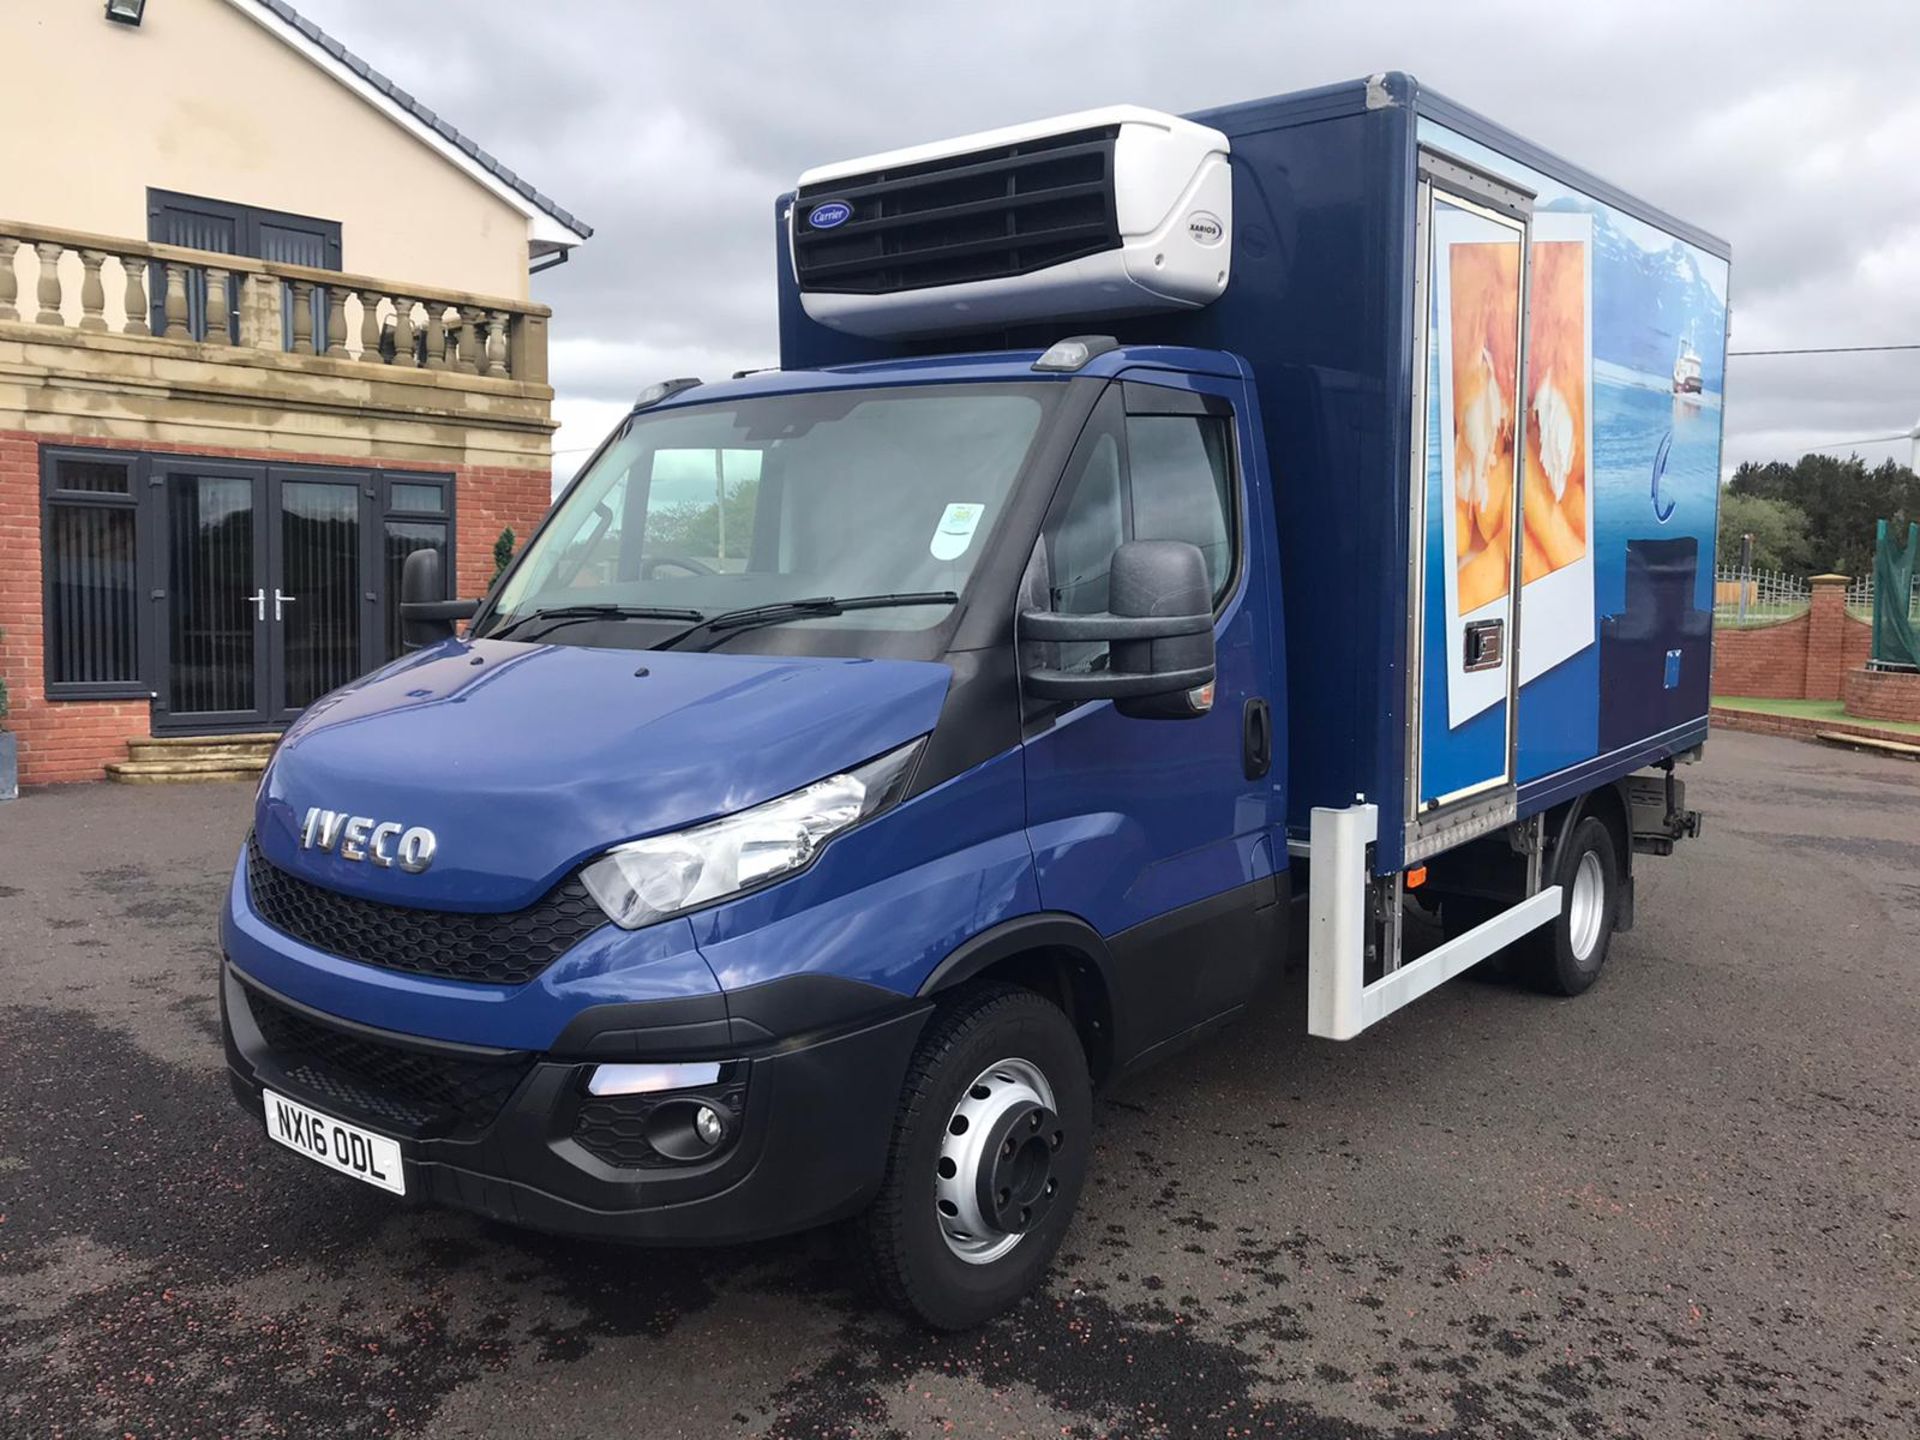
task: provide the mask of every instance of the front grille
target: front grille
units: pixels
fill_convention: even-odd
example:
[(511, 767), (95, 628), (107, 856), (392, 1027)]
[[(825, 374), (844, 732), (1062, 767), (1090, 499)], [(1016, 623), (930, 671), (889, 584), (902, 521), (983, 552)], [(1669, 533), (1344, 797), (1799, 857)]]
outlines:
[[(573, 1138), (587, 1151), (611, 1166), (626, 1168), (661, 1168), (683, 1164), (657, 1152), (647, 1139), (648, 1121), (659, 1104), (668, 1100), (685, 1101), (685, 1092), (677, 1095), (644, 1095), (589, 1097), (582, 1104), (575, 1120)], [(745, 1082), (739, 1082), (703, 1094), (712, 1096), (736, 1116), (744, 1112)]]
[(466, 1058), (385, 1043), (335, 1027), (249, 989), (246, 1003), (259, 1031), (287, 1078), (323, 1107), (409, 1130), (480, 1128), (491, 1122), (531, 1068), (532, 1059), (517, 1051), (503, 1056)]
[[(1112, 185), (1117, 125), (1057, 135), (814, 184), (798, 191), (793, 230), (795, 272), (802, 291), (881, 294), (1021, 275), (1121, 245)], [(834, 200), (849, 206), (850, 217), (826, 229), (814, 228), (811, 216)]]
[(532, 979), (568, 949), (608, 921), (577, 875), (571, 876), (533, 906), (514, 912), (480, 914), (419, 909), (369, 901), (311, 884), (271, 864), (250, 835), (247, 850), (247, 881), (252, 908), (263, 921), (293, 938), (330, 954), (386, 968), (448, 979), (504, 985), (520, 984)]

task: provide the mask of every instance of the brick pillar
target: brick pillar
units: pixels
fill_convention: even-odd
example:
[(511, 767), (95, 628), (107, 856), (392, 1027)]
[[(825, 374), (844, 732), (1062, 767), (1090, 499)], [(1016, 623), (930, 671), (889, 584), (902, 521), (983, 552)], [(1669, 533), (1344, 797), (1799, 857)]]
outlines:
[(1813, 700), (1836, 700), (1841, 698), (1845, 659), (1845, 596), (1850, 577), (1836, 574), (1814, 576), (1811, 581), (1812, 595), (1804, 697)]

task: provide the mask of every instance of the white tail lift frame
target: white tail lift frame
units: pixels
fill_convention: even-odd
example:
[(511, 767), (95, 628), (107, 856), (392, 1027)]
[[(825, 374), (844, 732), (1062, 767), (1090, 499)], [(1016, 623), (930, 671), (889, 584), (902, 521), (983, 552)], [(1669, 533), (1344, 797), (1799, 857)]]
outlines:
[[(1563, 888), (1550, 885), (1408, 964), (1400, 963), (1398, 924), (1383, 927), (1392, 938), (1384, 948), (1383, 974), (1369, 984), (1365, 977), (1374, 885), (1369, 872), (1368, 851), (1378, 834), (1378, 808), (1369, 803), (1339, 809), (1315, 808), (1311, 815), (1310, 850), (1308, 1029), (1316, 1037), (1344, 1041), (1560, 915)], [(1398, 877), (1389, 877), (1393, 904), (1400, 902)]]

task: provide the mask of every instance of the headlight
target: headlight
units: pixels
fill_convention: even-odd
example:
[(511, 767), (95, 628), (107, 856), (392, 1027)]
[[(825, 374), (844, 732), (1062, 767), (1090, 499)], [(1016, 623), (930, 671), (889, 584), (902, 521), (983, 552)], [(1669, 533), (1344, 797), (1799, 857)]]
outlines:
[(675, 914), (751, 889), (805, 868), (830, 838), (894, 803), (904, 791), (922, 741), (916, 740), (853, 769), (736, 814), (677, 832), (621, 844), (587, 865), (580, 875), (590, 893), (613, 922), (635, 930)]

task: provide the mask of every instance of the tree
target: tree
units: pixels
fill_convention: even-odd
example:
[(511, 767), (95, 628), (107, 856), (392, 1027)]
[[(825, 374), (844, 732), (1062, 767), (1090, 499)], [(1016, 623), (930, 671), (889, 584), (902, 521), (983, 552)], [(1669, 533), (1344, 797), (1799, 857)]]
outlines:
[[(1833, 571), (1859, 577), (1871, 572), (1876, 522), (1886, 517), (1902, 532), (1910, 519), (1920, 518), (1920, 481), (1910, 469), (1890, 460), (1870, 469), (1857, 454), (1842, 460), (1831, 455), (1809, 454), (1794, 463), (1742, 464), (1728, 484), (1725, 499), (1737, 496), (1788, 502), (1806, 516), (1808, 545), (1804, 564), (1813, 571)], [(1723, 562), (1732, 553), (1722, 549)]]
[(750, 547), (758, 501), (758, 479), (731, 483), (726, 493), (726, 519), (727, 555), (720, 557), (720, 508), (716, 501), (686, 501), (650, 512), (647, 518), (647, 554), (697, 557), (708, 563), (743, 561)]
[(1753, 568), (1808, 574), (1811, 554), (1808, 517), (1793, 502), (1728, 491), (1721, 497), (1717, 554), (1723, 567), (1738, 564), (1743, 534), (1753, 535)]
[(510, 527), (506, 527), (496, 539), (492, 552), (495, 566), (494, 575), (496, 579), (512, 560), (516, 541), (515, 531)]

